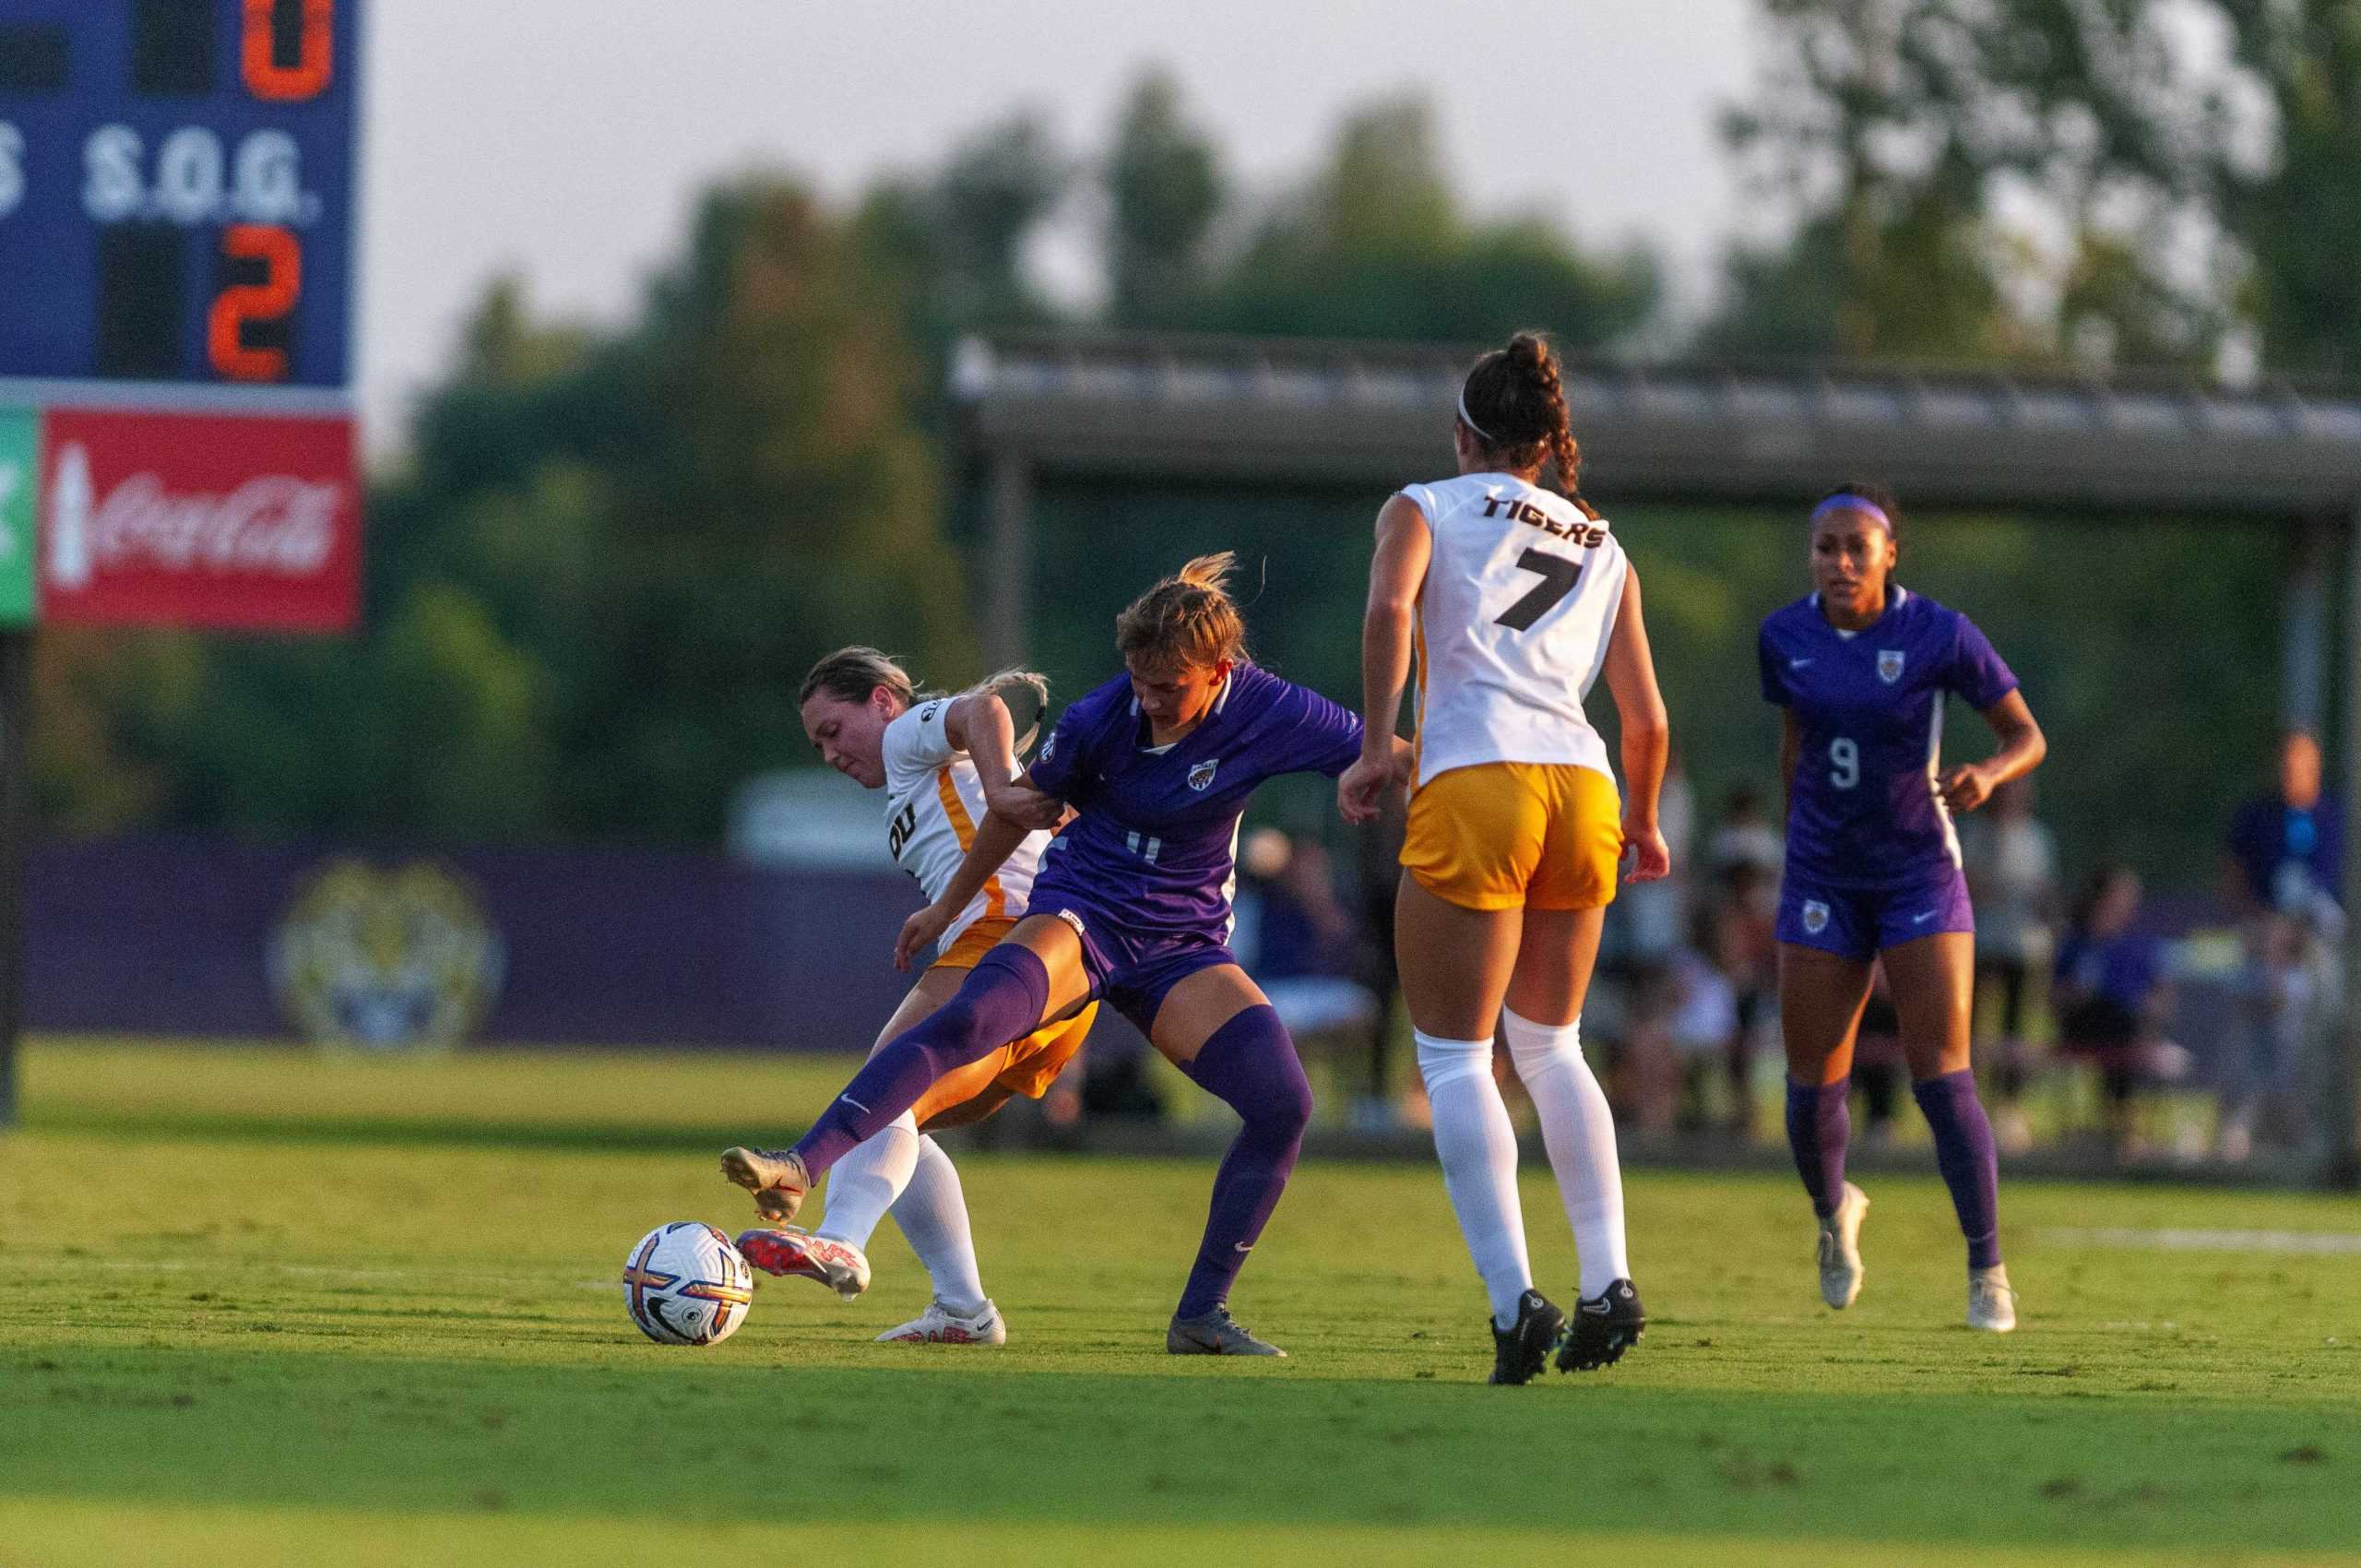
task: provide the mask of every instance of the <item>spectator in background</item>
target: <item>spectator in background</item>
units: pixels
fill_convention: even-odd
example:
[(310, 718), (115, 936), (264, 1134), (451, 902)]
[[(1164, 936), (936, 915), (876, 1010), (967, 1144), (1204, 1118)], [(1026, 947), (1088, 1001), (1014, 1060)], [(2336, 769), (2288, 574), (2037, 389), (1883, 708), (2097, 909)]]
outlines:
[(2293, 1090), (2303, 1063), (2341, 1004), (2336, 952), (2343, 939), (2344, 917), (2341, 905), (2343, 847), (2342, 802), (2322, 787), (2321, 754), (2314, 737), (2291, 730), (2280, 737), (2275, 791), (2243, 804), (2234, 819), (2227, 848), (2226, 895), (2240, 921), (2245, 954), (2246, 1040), (2226, 1067), (2218, 1153), (2225, 1159), (2242, 1160), (2250, 1155), (2260, 1111), (2283, 1111), (2282, 1130), (2291, 1143), (2301, 1136), (2301, 1108), (2294, 1104)]
[(1672, 858), (1670, 873), (1660, 879), (1624, 885), (1612, 909), (1622, 928), (1622, 956), (1636, 1000), (1662, 994), (1662, 982), (1685, 938), (1689, 899), (1688, 857), (1694, 837), (1695, 814), (1694, 797), (1677, 750), (1669, 755), (1658, 802), (1658, 825)]
[(1784, 861), (1784, 837), (1764, 814), (1760, 795), (1751, 784), (1742, 783), (1733, 788), (1726, 797), (1723, 818), (1709, 840), (1707, 858), (1710, 871), (1717, 879), (1726, 879), (1735, 869), (1745, 866), (1756, 872), (1771, 913), (1775, 915), (1776, 881)]
[(1730, 1097), (1729, 1130), (1742, 1138), (1750, 1134), (1754, 1097), (1752, 1084), (1755, 1050), (1777, 992), (1775, 919), (1778, 892), (1776, 870), (1767, 873), (1753, 861), (1739, 860), (1729, 861), (1718, 875), (1711, 951), (1727, 977), (1732, 994), (1733, 1025), (1724, 1055)]
[(2142, 895), (2141, 880), (2129, 867), (2115, 864), (2094, 873), (2073, 905), (2068, 934), (2058, 954), (2053, 998), (2062, 1051), (2089, 1058), (2101, 1075), (2103, 1130), (2118, 1158), (2135, 1152), (2134, 1093), (2144, 1077), (2178, 1075), (2164, 1068), (2161, 1025), (2169, 1006), (2165, 948), (2160, 938), (2134, 931)]
[(1687, 1132), (1703, 1131), (1712, 1121), (1710, 1079), (1726, 1075), (1734, 1054), (1739, 1051), (1740, 1019), (1734, 974), (1743, 959), (1733, 948), (1735, 913), (1724, 898), (1699, 907), (1691, 942), (1676, 953), (1668, 977), (1669, 995), (1668, 1037), (1679, 1062), (1681, 1084), (1675, 1125)]
[[(2031, 1128), (2022, 1104), (2031, 1053), (2025, 1036), (2025, 1004), (2030, 984), (2046, 981), (2055, 945), (2051, 922), (2056, 902), (2057, 855), (2054, 836), (2032, 813), (2034, 782), (2025, 777), (1996, 790), (1989, 811), (1968, 819), (1960, 829), (1964, 868), (1977, 917), (1975, 981), (1973, 996), (1977, 1033), (1992, 1041), (1996, 1096), (1991, 1115), (1996, 1142), (2003, 1153), (2022, 1153), (2032, 1145)], [(1999, 999), (1998, 1033), (1990, 1032), (1990, 996), (1997, 990)]]
[(1231, 945), (1290, 1034), (1298, 1038), (1347, 1034), (1364, 1039), (1380, 1015), (1379, 998), (1353, 977), (1363, 968), (1364, 935), (1336, 894), (1327, 850), (1317, 839), (1265, 826), (1247, 835), (1239, 856), (1238, 925)]

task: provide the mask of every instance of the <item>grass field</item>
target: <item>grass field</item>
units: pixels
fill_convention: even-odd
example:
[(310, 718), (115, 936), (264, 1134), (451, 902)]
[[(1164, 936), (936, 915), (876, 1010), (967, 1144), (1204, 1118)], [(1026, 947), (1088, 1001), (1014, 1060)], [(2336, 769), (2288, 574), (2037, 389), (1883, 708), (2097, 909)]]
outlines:
[[(838, 1082), (836, 1064), (697, 1058), (498, 1055), (386, 1065), (263, 1051), (47, 1043), (27, 1054), (24, 1126), (0, 1144), (0, 1564), (832, 1562), (1802, 1563), (2361, 1563), (2361, 1254), (2297, 1253), (2264, 1235), (2236, 1250), (2141, 1250), (2100, 1230), (2361, 1231), (2353, 1200), (2142, 1186), (2004, 1185), (2005, 1230), (2024, 1328), (1998, 1341), (1962, 1329), (1963, 1266), (1945, 1197), (1933, 1177), (1873, 1180), (1867, 1292), (1842, 1316), (1818, 1304), (1801, 1198), (1776, 1175), (1632, 1173), (1628, 1194), (1636, 1265), (1655, 1322), (1640, 1350), (1609, 1373), (1491, 1389), (1481, 1300), (1431, 1168), (1308, 1163), (1235, 1298), (1240, 1316), (1294, 1352), (1278, 1364), (1168, 1359), (1160, 1334), (1201, 1225), (1210, 1167), (1193, 1162), (963, 1154), (987, 1279), (1013, 1327), (1005, 1351), (873, 1346), (868, 1336), (923, 1305), (925, 1280), (889, 1226), (873, 1250), (878, 1283), (850, 1308), (801, 1281), (769, 1282), (734, 1340), (703, 1351), (653, 1348), (627, 1324), (615, 1281), (628, 1243), (657, 1221), (696, 1218), (738, 1229), (748, 1206), (712, 1171), (721, 1143), (794, 1128)], [(1525, 1193), (1544, 1289), (1570, 1295), (1572, 1250), (1546, 1179)]]

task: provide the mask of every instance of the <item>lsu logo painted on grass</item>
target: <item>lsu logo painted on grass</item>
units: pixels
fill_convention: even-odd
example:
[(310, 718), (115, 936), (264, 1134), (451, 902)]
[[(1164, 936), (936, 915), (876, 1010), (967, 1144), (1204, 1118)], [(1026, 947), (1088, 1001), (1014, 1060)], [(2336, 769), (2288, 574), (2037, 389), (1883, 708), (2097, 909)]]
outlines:
[(454, 1046), (481, 1023), (497, 998), (504, 969), (504, 945), (466, 882), (425, 861), (382, 871), (356, 859), (338, 859), (323, 865), (301, 882), (271, 939), (267, 968), (279, 1004), (297, 1030), (314, 1042), (384, 1051)]

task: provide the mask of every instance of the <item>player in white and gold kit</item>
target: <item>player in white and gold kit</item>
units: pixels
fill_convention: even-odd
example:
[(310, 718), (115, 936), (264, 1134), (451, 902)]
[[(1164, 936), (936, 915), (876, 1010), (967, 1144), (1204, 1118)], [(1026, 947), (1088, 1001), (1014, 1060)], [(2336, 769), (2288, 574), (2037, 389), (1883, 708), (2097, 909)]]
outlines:
[[(1626, 1254), (1614, 1129), (1606, 1099), (1579, 1049), (1579, 1018), (1622, 853), (1633, 852), (1632, 880), (1655, 880), (1669, 869), (1655, 809), (1669, 742), (1643, 623), (1637, 577), (1608, 524), (1573, 493), (1579, 461), (1550, 350), (1537, 335), (1523, 334), (1479, 360), (1464, 385), (1455, 431), (1458, 477), (1405, 488), (1381, 509), (1364, 633), (1364, 757), (1339, 780), (1340, 809), (1349, 822), (1371, 820), (1382, 791), (1399, 782), (1412, 790), (1396, 913), (1396, 953), (1449, 1194), (1491, 1303), (1498, 1384), (1529, 1381), (1563, 1333), (1560, 1370), (1589, 1370), (1617, 1360), (1645, 1326)], [(1516, 1142), (1491, 1069), (1497, 1023), (1535, 1105), (1577, 1244), (1583, 1283), (1573, 1324), (1533, 1287), (1515, 1183)], [(1605, 743), (1586, 719), (1582, 701), (1603, 671), (1619, 710), (1626, 795), (1619, 797)], [(1406, 778), (1389, 748), (1416, 643), (1418, 736)], [(1554, 461), (1565, 495), (1541, 487), (1540, 471)]]
[[(1000, 1344), (1006, 1327), (982, 1290), (957, 1172), (927, 1129), (967, 1124), (991, 1114), (1015, 1094), (1042, 1099), (1077, 1051), (1095, 1016), (1095, 1004), (939, 1080), (908, 1112), (845, 1156), (832, 1170), (824, 1222), (813, 1235), (782, 1228), (748, 1231), (738, 1241), (750, 1261), (773, 1272), (815, 1278), (850, 1298), (866, 1286), (870, 1271), (861, 1249), (889, 1207), (934, 1281), (935, 1296), (926, 1313), (879, 1336), (884, 1340)], [(851, 647), (826, 657), (805, 678), (800, 704), (804, 729), (825, 762), (866, 788), (885, 790), (889, 849), (931, 902), (942, 897), (959, 872), (1002, 781), (1014, 778), (1021, 739), (1035, 728), (1047, 693), (1039, 675), (1006, 671), (957, 697), (919, 697), (906, 671), (874, 648)], [(882, 1045), (936, 1010), (956, 992), (968, 968), (1018, 923), (1051, 822), (1026, 833), (943, 932), (940, 951), (876, 1039)], [(998, 817), (981, 831), (1016, 835)]]

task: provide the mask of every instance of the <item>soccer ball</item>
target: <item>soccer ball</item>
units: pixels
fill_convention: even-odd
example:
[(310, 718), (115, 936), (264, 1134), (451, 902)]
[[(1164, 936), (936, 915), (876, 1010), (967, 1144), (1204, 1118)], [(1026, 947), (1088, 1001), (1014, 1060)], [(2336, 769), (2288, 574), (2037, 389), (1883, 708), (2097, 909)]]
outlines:
[(632, 1247), (622, 1278), (624, 1301), (632, 1320), (649, 1339), (667, 1345), (706, 1346), (728, 1338), (742, 1324), (753, 1300), (753, 1275), (749, 1264), (722, 1231), (704, 1223), (683, 1221), (657, 1227)]

